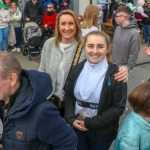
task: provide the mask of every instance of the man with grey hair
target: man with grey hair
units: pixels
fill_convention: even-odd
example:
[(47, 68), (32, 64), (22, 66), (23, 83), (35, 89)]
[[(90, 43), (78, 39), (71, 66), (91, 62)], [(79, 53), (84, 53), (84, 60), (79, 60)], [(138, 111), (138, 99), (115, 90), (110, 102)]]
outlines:
[(0, 100), (5, 102), (5, 112), (3, 122), (3, 133), (0, 146), (3, 150), (49, 150), (53, 149), (58, 150), (74, 150), (77, 144), (77, 137), (72, 128), (68, 126), (64, 119), (60, 117), (60, 115), (55, 106), (46, 99), (52, 91), (52, 85), (50, 76), (46, 73), (39, 72), (35, 70), (26, 71), (22, 69), (20, 64), (18, 60), (14, 56), (14, 55), (10, 53), (0, 52)]

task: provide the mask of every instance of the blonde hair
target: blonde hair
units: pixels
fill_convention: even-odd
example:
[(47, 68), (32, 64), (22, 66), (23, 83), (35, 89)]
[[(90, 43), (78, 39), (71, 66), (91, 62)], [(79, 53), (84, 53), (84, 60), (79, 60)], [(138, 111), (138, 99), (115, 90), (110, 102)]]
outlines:
[(106, 57), (109, 64), (112, 60), (111, 52), (110, 51), (111, 45), (110, 38), (105, 32), (101, 31), (93, 31), (89, 33), (85, 36), (84, 40), (84, 44), (83, 45), (85, 48), (88, 37), (94, 35), (103, 37), (106, 43), (108, 52), (106, 55)]
[(92, 27), (93, 24), (94, 26), (98, 27), (98, 7), (94, 5), (88, 5), (85, 10), (83, 18), (83, 21), (81, 25), (81, 28), (88, 28)]
[(76, 29), (75, 38), (78, 42), (80, 44), (82, 41), (81, 34), (81, 30), (79, 22), (76, 15), (75, 14), (72, 10), (62, 10), (57, 16), (56, 20), (56, 24), (55, 37), (55, 44), (58, 46), (62, 39), (62, 36), (59, 30), (59, 24), (61, 16), (65, 15), (69, 15), (72, 16), (75, 22)]
[(52, 7), (53, 9), (54, 12), (54, 8), (53, 4), (48, 4), (47, 7)]
[(47, 7), (49, 7), (49, 6), (54, 8), (53, 4), (48, 4)]

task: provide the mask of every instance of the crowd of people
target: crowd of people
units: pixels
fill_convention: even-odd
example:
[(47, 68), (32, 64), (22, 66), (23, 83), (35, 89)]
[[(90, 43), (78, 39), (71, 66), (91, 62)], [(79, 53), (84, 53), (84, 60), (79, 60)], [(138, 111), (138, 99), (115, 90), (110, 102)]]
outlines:
[(124, 0), (115, 1), (111, 0), (110, 1), (102, 0), (98, 0), (98, 5), (101, 4), (102, 8), (101, 10), (100, 8), (100, 13), (102, 10), (103, 14), (103, 22), (106, 22), (107, 20), (107, 16), (111, 16), (110, 17), (113, 22), (113, 26), (114, 32), (117, 25), (115, 18), (116, 14), (116, 10), (121, 7), (124, 6), (128, 6), (132, 11), (132, 15), (130, 19), (132, 20), (136, 20), (136, 21), (138, 25), (138, 31), (144, 33), (144, 42), (147, 46), (148, 45), (150, 44), (150, 25), (150, 1), (148, 0), (139, 0), (135, 1), (131, 0), (126, 1)]
[[(14, 51), (20, 52), (20, 47), (22, 28), (26, 22), (30, 22), (32, 21), (37, 23), (42, 29), (42, 38), (43, 40), (48, 31), (52, 37), (54, 34), (56, 18), (57, 15), (56, 10), (57, 5), (56, 4), (56, 0), (53, 1), (49, 0), (40, 0), (42, 1), (35, 0), (31, 0), (27, 1), (24, 8), (23, 13), (21, 12), (17, 1), (15, 0), (3, 0), (5, 1), (0, 1), (0, 12), (1, 10), (0, 17), (1, 15), (0, 22), (0, 29), (2, 29), (0, 35), (1, 33), (0, 46), (0, 51), (5, 50), (3, 51), (8, 51), (8, 46), (13, 47), (12, 52), (16, 52)], [(62, 10), (69, 9), (70, 1), (71, 0), (59, 0), (58, 3), (59, 8), (58, 12)]]
[[(107, 19), (105, 15), (109, 8), (111, 1), (99, 2), (98, 6), (88, 5), (86, 8), (83, 16), (78, 16), (71, 10), (67, 8), (70, 3), (68, 0), (60, 1), (61, 10), (58, 14), (55, 10), (56, 6), (56, 1), (43, 1), (31, 0), (26, 3), (22, 19), (22, 14), (16, 2), (9, 0), (10, 4), (0, 2), (0, 35), (1, 41), (0, 50), (7, 51), (10, 44), (14, 45), (13, 52), (20, 52), (20, 45), (21, 25), (22, 20), (25, 24), (31, 21), (35, 22), (42, 30), (42, 39), (49, 35), (49, 37), (43, 45), (40, 63), (38, 71), (32, 70), (29, 71), (22, 69), (20, 63), (15, 57), (13, 53), (0, 52), (0, 100), (3, 101), (1, 108), (3, 113), (3, 132), (0, 144), (0, 148), (4, 150), (16, 150), (20, 149), (25, 150), (54, 150), (95, 150), (99, 149), (104, 150), (108, 150), (115, 139), (114, 150), (124, 150), (132, 148), (145, 149), (150, 149), (149, 133), (150, 131), (150, 101), (150, 83), (145, 83), (134, 89), (128, 97), (127, 94), (127, 83), (128, 77), (135, 65), (137, 60), (140, 48), (140, 37), (137, 23), (132, 18), (132, 10), (127, 6), (120, 7), (115, 12), (115, 19), (117, 26), (114, 32), (112, 43), (109, 36), (101, 30), (102, 25), (98, 25), (102, 18)], [(127, 97), (133, 111), (127, 116), (118, 134), (119, 120), (125, 109)], [(150, 56), (150, 47), (145, 47), (144, 51)], [(112, 17), (114, 14), (113, 9), (117, 3), (113, 2), (111, 7)], [(79, 22), (78, 17), (81, 17)]]

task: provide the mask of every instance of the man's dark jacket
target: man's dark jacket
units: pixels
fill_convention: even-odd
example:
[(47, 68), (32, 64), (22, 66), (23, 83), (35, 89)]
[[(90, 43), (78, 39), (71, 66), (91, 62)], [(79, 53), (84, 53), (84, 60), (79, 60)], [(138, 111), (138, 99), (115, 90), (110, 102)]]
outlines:
[(145, 25), (150, 25), (150, 13), (150, 8), (147, 6), (145, 6), (144, 9), (144, 13), (148, 16), (149, 16), (148, 18), (143, 17), (142, 19), (142, 23)]
[(35, 4), (31, 1), (33, 0), (31, 0), (27, 2), (24, 9), (24, 21), (26, 18), (30, 18), (30, 20), (35, 22), (40, 23), (42, 19), (43, 13), (44, 15), (44, 10), (42, 5), (38, 0)]
[[(110, 63), (104, 80), (100, 99), (99, 104), (97, 115), (91, 118), (86, 117), (84, 122), (86, 127), (86, 128), (91, 129), (96, 131), (95, 138), (97, 140), (114, 140), (117, 134), (119, 123), (119, 118), (122, 114), (125, 108), (127, 95), (127, 87), (126, 83), (120, 82), (114, 80), (114, 74), (118, 71), (118, 67), (114, 64)], [(74, 95), (74, 90), (76, 82), (84, 66), (85, 62), (85, 60), (78, 65), (75, 66), (72, 70), (68, 79), (68, 80), (65, 92), (65, 118), (68, 123), (72, 126), (74, 121), (75, 121), (75, 109), (76, 99)]]
[(52, 91), (52, 85), (50, 76), (47, 73), (35, 71), (22, 71), (21, 78), (21, 86), (12, 106), (8, 110), (4, 118), (3, 125), (4, 129), (2, 139), (2, 145), (4, 146), (4, 150), (50, 150), (52, 145), (52, 150), (74, 150), (76, 146), (77, 142), (77, 137), (72, 128), (67, 125), (64, 119), (60, 117), (59, 113), (56, 107), (46, 99)]

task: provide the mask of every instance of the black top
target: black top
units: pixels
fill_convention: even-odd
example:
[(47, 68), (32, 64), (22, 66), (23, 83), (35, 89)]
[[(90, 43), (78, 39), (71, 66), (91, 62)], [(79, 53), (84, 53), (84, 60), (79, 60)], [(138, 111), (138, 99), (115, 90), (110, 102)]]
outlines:
[[(102, 91), (100, 99), (98, 111), (96, 116), (90, 118), (88, 117), (85, 118), (85, 124), (86, 128), (91, 129), (96, 131), (96, 139), (99, 140), (112, 140), (116, 138), (119, 122), (119, 118), (122, 114), (125, 108), (127, 95), (127, 84), (125, 83), (114, 80), (114, 74), (118, 71), (118, 67), (114, 64), (110, 63), (103, 83)], [(68, 123), (72, 126), (74, 121), (75, 121), (75, 107), (76, 99), (74, 95), (74, 90), (76, 82), (83, 68), (86, 61), (83, 61), (72, 69), (68, 79), (67, 85), (65, 91), (65, 95), (64, 99), (65, 105), (65, 118)]]

